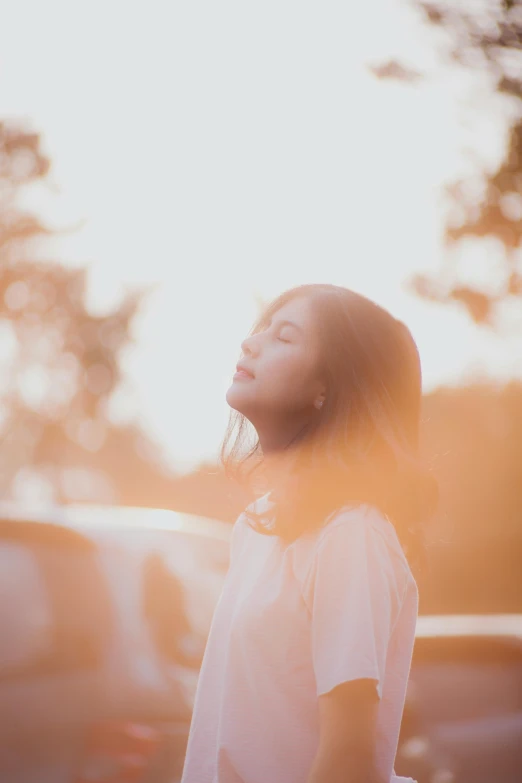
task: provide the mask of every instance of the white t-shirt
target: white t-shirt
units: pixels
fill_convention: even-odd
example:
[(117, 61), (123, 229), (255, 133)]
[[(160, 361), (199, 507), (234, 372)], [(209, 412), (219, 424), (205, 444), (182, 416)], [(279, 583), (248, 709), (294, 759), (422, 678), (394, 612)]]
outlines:
[[(362, 678), (374, 678), (380, 700), (378, 709), (377, 762), (384, 780), (399, 781), (393, 770), (410, 668), (418, 605), (417, 588), (393, 525), (369, 505), (339, 510), (320, 530), (303, 535), (289, 545), (276, 536), (259, 534), (251, 528), (244, 513), (236, 520), (232, 536), (230, 569), (213, 620), (199, 679), (182, 783), (305, 783), (319, 746), (318, 697), (344, 682)], [(260, 513), (269, 512), (270, 503), (266, 495), (250, 507)]]

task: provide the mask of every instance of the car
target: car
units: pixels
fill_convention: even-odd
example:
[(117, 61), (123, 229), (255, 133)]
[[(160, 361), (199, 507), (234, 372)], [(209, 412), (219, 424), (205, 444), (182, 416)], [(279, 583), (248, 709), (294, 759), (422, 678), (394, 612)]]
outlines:
[(0, 508), (0, 783), (173, 783), (180, 779), (198, 673), (212, 615), (228, 566), (229, 526), (212, 520), (163, 510), (84, 506), (56, 507), (37, 510), (4, 503)]
[(410, 775), (422, 783), (518, 783), (522, 780), (522, 615), (454, 615), (450, 616), (420, 616), (418, 624), (409, 686), (396, 765), (397, 773)]
[[(199, 670), (213, 614), (228, 568), (231, 525), (209, 519), (157, 509), (77, 506), (24, 509), (17, 505), (0, 505), (0, 783), (177, 783), (181, 775)], [(395, 771), (424, 783), (517, 783), (522, 780), (522, 615), (458, 616), (420, 616)]]

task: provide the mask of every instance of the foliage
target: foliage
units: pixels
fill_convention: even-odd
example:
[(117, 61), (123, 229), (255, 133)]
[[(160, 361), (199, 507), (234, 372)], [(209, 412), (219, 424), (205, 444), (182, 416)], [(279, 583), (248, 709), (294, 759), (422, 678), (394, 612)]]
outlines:
[[(464, 307), (476, 323), (493, 325), (499, 306), (508, 301), (522, 301), (522, 0), (479, 0), (464, 2), (438, 0), (431, 2), (413, 0), (427, 25), (444, 33), (441, 59), (457, 68), (472, 71), (482, 77), (481, 83), (490, 99), (504, 97), (507, 127), (505, 154), (496, 169), (492, 171), (479, 163), (474, 178), (453, 182), (447, 190), (451, 206), (445, 232), (446, 244), (451, 247), (467, 239), (494, 239), (503, 247), (503, 263), (495, 289), (463, 284), (456, 264), (448, 278), (446, 264), (436, 279), (422, 276), (413, 279), (413, 287), (420, 296), (437, 301), (457, 301)], [(419, 76), (393, 61), (372, 69), (377, 78), (416, 82)], [(481, 111), (494, 112), (499, 110), (499, 103), (481, 97)]]
[(58, 263), (41, 259), (41, 250), (51, 232), (26, 205), (32, 192), (46, 181), (51, 163), (42, 150), (39, 136), (18, 125), (0, 123), (0, 339), (2, 368), (0, 390), (2, 433), (0, 448), (0, 486), (5, 496), (13, 490), (13, 482), (23, 467), (35, 466), (44, 471), (67, 459), (66, 442), (74, 443), (84, 450), (96, 451), (102, 445), (107, 429), (107, 402), (120, 381), (119, 359), (130, 340), (129, 328), (140, 302), (139, 294), (129, 295), (113, 312), (94, 316), (86, 307), (86, 273), (84, 269), (67, 268)]

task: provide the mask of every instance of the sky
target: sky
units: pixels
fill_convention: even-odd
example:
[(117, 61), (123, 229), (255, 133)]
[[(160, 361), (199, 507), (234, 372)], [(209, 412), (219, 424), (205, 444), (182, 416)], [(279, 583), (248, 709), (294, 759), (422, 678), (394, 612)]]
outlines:
[[(442, 236), (446, 205), (440, 194), (444, 183), (471, 169), (470, 149), (492, 166), (502, 149), (501, 113), (477, 114), (472, 126), (462, 121), (462, 103), (473, 83), (437, 67), (433, 34), (425, 32), (406, 2), (386, 0), (366, 4), (289, 2), (191, 2), (95, 0), (88, 3), (18, 1), (3, 9), (0, 36), (0, 117), (25, 121), (39, 133), (53, 164), (48, 187), (34, 195), (35, 204), (52, 226), (77, 228), (54, 240), (48, 251), (68, 264), (89, 266), (88, 306), (100, 313), (112, 307), (129, 290), (144, 286), (149, 290), (133, 328), (134, 343), (123, 358), (125, 381), (111, 404), (115, 421), (137, 419), (161, 446), (173, 467), (183, 471), (215, 456), (228, 416), (224, 397), (240, 352), (240, 344), (263, 302), (296, 283), (327, 282), (348, 286), (380, 302), (409, 325), (422, 353), (425, 390), (487, 372), (502, 379), (521, 372), (517, 337), (478, 330), (459, 309), (426, 304), (407, 291), (410, 275), (437, 269), (443, 255)], [(368, 66), (395, 56), (426, 71), (428, 77), (416, 87), (376, 81)], [(494, 249), (474, 246), (463, 251), (462, 264), (486, 270)]]

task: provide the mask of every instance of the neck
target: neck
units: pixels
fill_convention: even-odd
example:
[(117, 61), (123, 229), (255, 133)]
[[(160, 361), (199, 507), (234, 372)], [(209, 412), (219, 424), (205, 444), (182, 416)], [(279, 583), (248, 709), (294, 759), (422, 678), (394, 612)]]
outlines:
[(266, 485), (271, 490), (275, 490), (276, 486), (281, 482), (291, 469), (295, 455), (294, 444), (306, 427), (309, 421), (309, 417), (297, 419), (295, 416), (291, 421), (288, 417), (276, 424), (272, 423), (268, 426), (256, 427), (263, 455), (263, 466), (262, 471)]
[(287, 451), (305, 430), (309, 422), (309, 416), (302, 416), (300, 417), (287, 417), (283, 420), (268, 425), (256, 426), (260, 444), (264, 456), (272, 458), (276, 461), (278, 457), (284, 458)]

